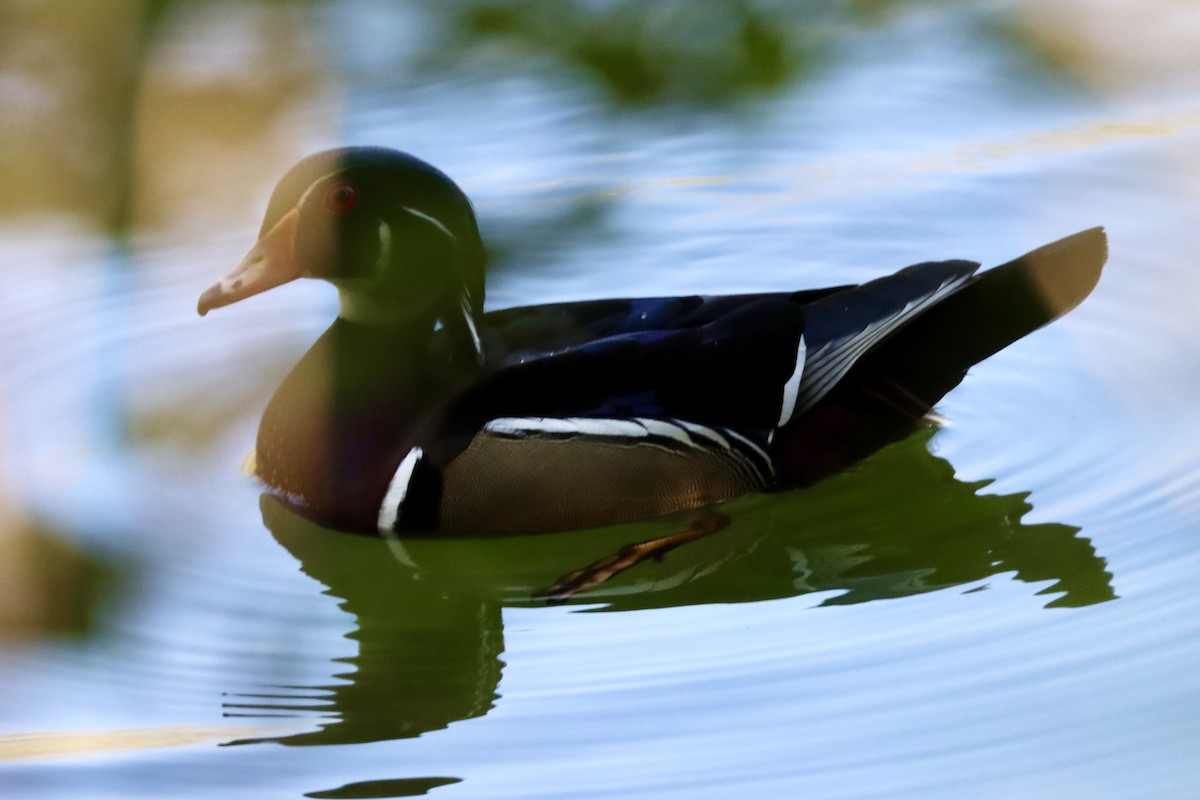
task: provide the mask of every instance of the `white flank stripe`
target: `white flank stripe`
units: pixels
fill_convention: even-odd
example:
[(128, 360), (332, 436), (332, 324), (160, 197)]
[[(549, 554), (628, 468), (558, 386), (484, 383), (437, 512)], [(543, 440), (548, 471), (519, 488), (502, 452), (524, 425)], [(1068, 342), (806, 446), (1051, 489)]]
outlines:
[(787, 424), (794, 412), (797, 402), (799, 389), (806, 357), (806, 343), (804, 337), (800, 335), (793, 372), (784, 385), (779, 420), (776, 427), (780, 428)]
[(615, 437), (633, 439), (644, 439), (649, 435), (647, 429), (642, 425), (631, 420), (603, 418), (513, 418), (496, 418), (484, 426), (485, 431), (503, 435), (518, 436), (522, 434), (541, 433)]
[(636, 422), (644, 426), (651, 435), (672, 439), (690, 447), (696, 447), (695, 443), (681, 425), (649, 418), (635, 418)]
[(615, 419), (571, 418), (570, 421), (576, 425), (579, 433), (583, 435), (589, 435), (628, 438), (645, 438), (649, 435), (645, 427), (631, 420)]
[(732, 447), (727, 438), (717, 431), (708, 427), (682, 420), (677, 420), (678, 424), (689, 432), (715, 443), (719, 446), (726, 450), (732, 450)]
[(524, 418), (508, 417), (492, 419), (484, 427), (485, 431), (503, 435), (516, 436), (533, 432), (571, 433), (575, 428), (569, 420), (556, 418)]
[(759, 455), (764, 461), (769, 469), (774, 470), (774, 465), (766, 451), (749, 439), (733, 430), (726, 429), (726, 433), (741, 442), (747, 447), (751, 449)]
[[(767, 452), (759, 445), (737, 432), (724, 428), (719, 431), (709, 427), (677, 419), (663, 420), (648, 418), (619, 419), (607, 418), (579, 418), (507, 417), (490, 420), (482, 429), (486, 433), (517, 438), (538, 434), (623, 439), (644, 447), (653, 447), (679, 453), (678, 446), (655, 443), (655, 439), (669, 439), (695, 451), (721, 451), (725, 457), (732, 456), (760, 482), (769, 483), (776, 470)], [(393, 483), (400, 481), (403, 463)], [(402, 491), (398, 500), (404, 501)], [(381, 508), (381, 527), (384, 512)], [(737, 446), (729, 440), (736, 439)]]
[(378, 514), (378, 529), (382, 532), (392, 532), (398, 519), (401, 506), (405, 500), (411, 479), (417, 463), (423, 456), (422, 448), (412, 448), (401, 462), (389, 485)]

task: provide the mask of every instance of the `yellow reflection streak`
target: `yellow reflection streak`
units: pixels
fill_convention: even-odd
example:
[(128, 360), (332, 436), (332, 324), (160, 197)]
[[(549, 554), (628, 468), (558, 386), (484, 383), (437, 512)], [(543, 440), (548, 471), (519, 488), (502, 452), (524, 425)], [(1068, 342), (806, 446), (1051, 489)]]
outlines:
[[(1200, 108), (1174, 112), (1160, 112), (1136, 119), (1088, 122), (1018, 136), (1010, 140), (990, 140), (954, 146), (939, 153), (891, 153), (862, 154), (782, 168), (775, 164), (762, 170), (740, 174), (655, 177), (597, 188), (597, 176), (585, 176), (548, 183), (542, 182), (512, 186), (514, 192), (535, 194), (579, 187), (581, 198), (603, 199), (656, 193), (665, 198), (682, 189), (690, 191), (689, 201), (695, 197), (694, 192), (709, 189), (713, 200), (735, 201), (740, 205), (752, 201), (756, 211), (782, 203), (807, 201), (832, 196), (866, 194), (899, 186), (932, 174), (979, 174), (998, 170), (1006, 163), (1022, 157), (1081, 153), (1113, 145), (1185, 135), (1200, 129)], [(779, 191), (767, 193), (762, 188), (768, 184), (779, 187)]]
[(222, 741), (250, 736), (264, 735), (272, 730), (262, 727), (240, 726), (169, 726), (160, 728), (126, 729), (98, 732), (53, 732), (0, 735), (0, 762), (38, 760), (87, 756), (124, 751), (174, 747)]
[(1148, 138), (1178, 135), (1200, 126), (1200, 109), (1172, 114), (1158, 114), (1142, 121), (1114, 122), (1096, 122), (1072, 126), (1027, 136), (1008, 143), (1002, 142), (985, 143), (955, 148), (945, 159), (913, 164), (917, 171), (958, 171), (965, 172), (986, 171), (986, 162), (996, 162), (1023, 155), (1082, 151), (1106, 145)]

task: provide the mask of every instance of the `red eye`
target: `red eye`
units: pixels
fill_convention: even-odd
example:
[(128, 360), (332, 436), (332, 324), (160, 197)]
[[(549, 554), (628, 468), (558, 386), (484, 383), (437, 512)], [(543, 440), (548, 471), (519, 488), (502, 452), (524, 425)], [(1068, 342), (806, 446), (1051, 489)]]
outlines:
[(335, 183), (326, 189), (323, 198), (323, 207), (328, 213), (338, 215), (343, 214), (353, 209), (359, 203), (359, 194), (354, 187), (346, 183)]

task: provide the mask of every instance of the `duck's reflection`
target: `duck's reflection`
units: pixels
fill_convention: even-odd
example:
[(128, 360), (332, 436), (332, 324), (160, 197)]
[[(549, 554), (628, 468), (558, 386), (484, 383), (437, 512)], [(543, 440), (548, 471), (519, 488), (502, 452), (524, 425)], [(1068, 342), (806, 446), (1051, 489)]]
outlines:
[[(1036, 586), (1051, 606), (1083, 606), (1114, 598), (1105, 562), (1076, 528), (1058, 524), (1022, 525), (1021, 518), (1031, 509), (1024, 495), (980, 495), (983, 484), (956, 481), (950, 464), (928, 452), (928, 432), (885, 449), (858, 468), (803, 491), (746, 499), (727, 508), (734, 523), (724, 530), (671, 552), (661, 561), (647, 561), (573, 600), (598, 610), (615, 611), (705, 603), (745, 602), (827, 592), (822, 604), (851, 604), (955, 587), (977, 591), (988, 577), (1004, 574)], [(502, 607), (541, 605), (535, 594), (562, 574), (631, 542), (660, 535), (673, 523), (668, 521), (573, 533), (480, 540), (416, 540), (394, 543), (324, 530), (301, 518), (270, 496), (263, 496), (263, 519), (281, 545), (300, 560), (303, 571), (326, 586), (356, 618), (358, 652), (330, 686), (312, 688), (326, 698), (330, 721), (316, 731), (272, 739), (288, 745), (351, 743), (410, 737), (486, 713), (495, 701), (503, 662)], [(311, 699), (293, 706), (275, 698), (270, 709), (313, 712)]]

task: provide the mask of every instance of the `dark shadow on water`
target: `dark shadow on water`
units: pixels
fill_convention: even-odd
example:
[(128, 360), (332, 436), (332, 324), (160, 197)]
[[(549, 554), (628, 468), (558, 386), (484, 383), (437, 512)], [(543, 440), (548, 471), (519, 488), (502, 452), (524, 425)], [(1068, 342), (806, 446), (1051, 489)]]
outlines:
[[(820, 605), (853, 604), (963, 587), (963, 592), (984, 589), (989, 578), (1039, 584), (1035, 593), (1049, 597), (1047, 607), (1079, 607), (1115, 598), (1105, 562), (1075, 527), (1050, 523), (1027, 525), (1020, 520), (1031, 508), (1024, 495), (979, 494), (987, 482), (956, 481), (950, 463), (929, 453), (930, 429), (884, 449), (858, 467), (804, 490), (746, 499), (726, 506), (731, 527), (669, 553), (662, 561), (643, 563), (576, 600), (595, 613), (713, 603), (741, 603), (827, 592)], [(289, 745), (347, 744), (412, 737), (487, 713), (497, 699), (504, 650), (502, 608), (545, 605), (533, 595), (561, 575), (632, 542), (667, 533), (687, 518), (571, 533), (489, 539), (383, 541), (325, 530), (293, 514), (274, 497), (263, 495), (263, 519), (279, 543), (356, 618), (357, 628), (349, 636), (359, 648), (327, 686), (281, 688), (272, 696), (230, 698), (226, 713), (238, 716), (322, 713), (319, 730), (264, 740)], [(325, 701), (314, 708), (314, 694)]]
[(430, 777), (426, 778), (414, 778), (366, 781), (349, 784), (336, 789), (308, 793), (304, 797), (317, 798), (387, 798), (421, 796), (438, 787), (461, 782), (460, 778), (440, 777)]

